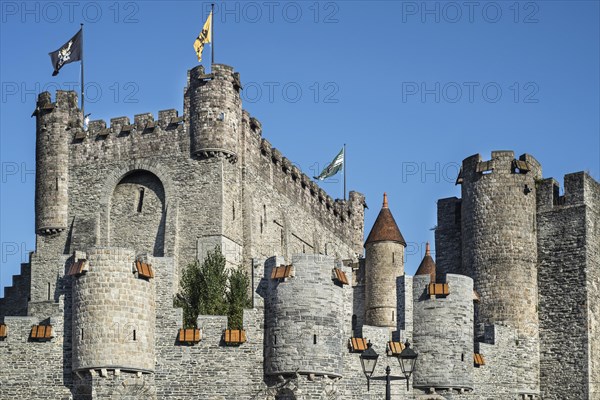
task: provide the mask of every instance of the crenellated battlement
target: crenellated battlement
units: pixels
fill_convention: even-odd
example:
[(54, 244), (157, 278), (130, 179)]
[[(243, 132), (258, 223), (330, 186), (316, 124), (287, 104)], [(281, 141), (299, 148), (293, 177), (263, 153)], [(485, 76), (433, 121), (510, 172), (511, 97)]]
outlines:
[(276, 148), (271, 145), (268, 140), (263, 138), (260, 143), (260, 153), (263, 158), (273, 164), (273, 170), (282, 175), (288, 178), (288, 182), (292, 185), (310, 195), (314, 201), (313, 206), (317, 206), (317, 208), (330, 213), (341, 222), (345, 223), (352, 217), (353, 211), (348, 201), (339, 199), (334, 199), (329, 195), (315, 182), (288, 159)]
[(65, 109), (78, 109), (78, 96), (75, 91), (71, 91), (57, 90), (54, 103), (52, 101), (52, 97), (50, 93), (46, 91), (39, 94), (37, 100), (37, 106), (43, 110), (51, 110), (55, 107), (59, 107)]
[(553, 178), (542, 179), (537, 181), (537, 206), (539, 211), (546, 211), (557, 208), (580, 205), (589, 205), (600, 197), (600, 184), (593, 179), (590, 175), (585, 172), (584, 171), (568, 174), (564, 176), (564, 193), (560, 195), (560, 183)]
[(513, 151), (492, 151), (490, 160), (483, 161), (481, 154), (473, 155), (463, 160), (461, 170), (457, 179), (457, 184), (462, 184), (467, 179), (474, 181), (479, 179), (484, 176), (492, 174), (512, 175), (529, 175), (538, 180), (541, 176), (541, 165), (534, 157), (528, 154), (523, 154), (516, 159)]
[(81, 131), (82, 121), (81, 113), (78, 107), (78, 97), (76, 91), (69, 91), (57, 90), (54, 103), (50, 92), (43, 92), (38, 95), (35, 109), (31, 115), (37, 117), (37, 129), (38, 133), (49, 131), (56, 124), (62, 125), (64, 130), (68, 130), (72, 134), (76, 135)]
[(178, 111), (174, 109), (162, 110), (158, 112), (158, 119), (155, 120), (153, 113), (144, 113), (135, 115), (133, 124), (128, 116), (111, 118), (108, 126), (105, 120), (94, 120), (89, 122), (88, 129), (80, 139), (83, 140), (91, 140), (104, 139), (108, 137), (124, 137), (129, 135), (142, 134), (150, 134), (162, 131), (183, 130), (184, 117), (178, 115)]

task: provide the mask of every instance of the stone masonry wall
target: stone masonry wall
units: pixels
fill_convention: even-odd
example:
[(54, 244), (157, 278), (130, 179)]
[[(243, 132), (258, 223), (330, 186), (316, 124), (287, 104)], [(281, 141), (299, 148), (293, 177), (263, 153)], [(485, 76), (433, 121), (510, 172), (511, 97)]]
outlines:
[[(0, 399), (71, 399), (70, 387), (72, 380), (71, 370), (65, 360), (71, 358), (66, 341), (62, 317), (41, 320), (36, 317), (4, 317), (3, 323), (7, 324), (7, 338), (0, 341)], [(49, 323), (53, 326), (53, 337), (50, 341), (38, 342), (30, 340), (30, 333), (33, 325)]]
[(435, 230), (436, 267), (437, 281), (440, 283), (447, 273), (461, 274), (472, 277), (472, 271), (468, 268), (464, 268), (462, 262), (461, 223), (461, 200), (454, 197), (450, 198), (437, 200), (437, 226)]
[(456, 391), (460, 393), (471, 391), (474, 387), (473, 376), (473, 282), (471, 278), (461, 275), (448, 274), (446, 278), (449, 288), (449, 295), (445, 297), (428, 296), (427, 287), (430, 281), (429, 275), (421, 275), (413, 277), (413, 299), (414, 303), (413, 316), (414, 332), (413, 330), (414, 349), (419, 354), (414, 379), (414, 386), (423, 390), (435, 390), (442, 393)]
[(340, 312), (343, 308), (344, 286), (332, 280), (332, 272), (335, 265), (333, 256), (307, 255), (298, 254), (292, 257), (293, 276), (282, 280), (270, 279), (272, 269), (277, 266), (274, 259), (268, 259), (265, 270), (265, 277), (268, 281), (268, 295), (265, 300), (265, 372), (270, 375), (288, 375), (292, 373), (337, 376), (341, 377), (343, 370), (342, 356), (347, 338), (344, 337), (345, 314)]
[(153, 372), (155, 362), (154, 345), (155, 323), (155, 289), (154, 279), (144, 279), (133, 273), (135, 254), (132, 250), (113, 248), (94, 248), (89, 250), (87, 257), (89, 265), (89, 271), (78, 277), (74, 277), (73, 288), (73, 370), (100, 369), (120, 369), (130, 371)]
[(587, 260), (588, 272), (586, 285), (587, 289), (588, 315), (590, 364), (590, 386), (589, 391), (591, 400), (600, 400), (600, 296), (598, 295), (600, 292), (600, 184), (588, 175), (584, 175), (584, 180), (586, 196), (585, 201), (588, 206), (586, 213), (586, 225), (587, 229), (586, 236)]
[[(530, 362), (530, 357), (538, 352), (539, 347), (537, 338), (532, 339), (520, 334), (512, 327), (500, 325), (479, 325), (476, 330), (481, 330), (481, 342), (475, 343), (475, 351), (484, 357), (485, 365), (474, 368), (474, 390), (468, 399), (485, 400), (508, 400), (539, 399), (539, 392), (531, 391), (529, 378), (522, 373), (523, 366)], [(575, 399), (580, 397), (565, 397), (565, 399)]]
[(164, 189), (159, 179), (154, 175), (148, 172), (136, 171), (124, 177), (116, 186), (110, 200), (109, 235), (109, 241), (120, 246), (128, 247), (141, 252), (151, 252), (154, 256), (164, 256), (165, 222), (166, 214)]
[(539, 276), (541, 363), (541, 388), (545, 399), (582, 398), (593, 398), (591, 393), (598, 378), (598, 363), (597, 358), (599, 348), (598, 329), (598, 293), (600, 288), (598, 269), (598, 183), (582, 173), (565, 175), (565, 197), (558, 197), (558, 183), (551, 178), (541, 182), (538, 200), (538, 244), (540, 265)]
[(394, 339), (404, 342), (407, 340), (413, 342), (414, 320), (413, 283), (413, 277), (406, 275), (402, 275), (397, 278), (397, 311), (398, 315), (397, 324), (397, 329), (398, 337)]
[(5, 287), (4, 297), (0, 299), (0, 316), (4, 315), (17, 316), (27, 316), (27, 306), (29, 298), (31, 281), (31, 268), (29, 263), (21, 263), (20, 274), (12, 276), (12, 286)]
[[(156, 273), (157, 309), (155, 344), (156, 354), (155, 381), (158, 399), (185, 399), (198, 398), (210, 400), (247, 399), (263, 399), (259, 395), (264, 390), (263, 377), (263, 312), (262, 299), (259, 295), (255, 295), (255, 309), (244, 311), (244, 326), (247, 336), (247, 342), (239, 346), (225, 346), (223, 342), (223, 331), (227, 326), (227, 318), (223, 316), (200, 316), (197, 322), (202, 338), (198, 344), (190, 345), (177, 342), (178, 329), (182, 328), (183, 320), (182, 310), (173, 306), (173, 298), (178, 286), (177, 269), (173, 258), (151, 258)], [(258, 261), (254, 263), (255, 276), (262, 276), (262, 264)], [(254, 290), (258, 290), (261, 280), (254, 278)]]

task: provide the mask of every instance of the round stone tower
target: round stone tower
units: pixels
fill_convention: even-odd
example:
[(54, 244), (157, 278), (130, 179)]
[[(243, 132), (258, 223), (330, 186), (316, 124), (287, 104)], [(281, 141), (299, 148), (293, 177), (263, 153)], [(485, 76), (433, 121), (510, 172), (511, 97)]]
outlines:
[(234, 72), (233, 67), (221, 64), (213, 64), (211, 73), (206, 75), (203, 66), (198, 66), (189, 71), (188, 82), (185, 97), (186, 116), (189, 120), (189, 124), (191, 153), (197, 156), (206, 157), (223, 156), (233, 162), (237, 161), (239, 150), (242, 125), (242, 107), (240, 95), (241, 86), (239, 73)]
[(526, 154), (516, 160), (512, 151), (493, 151), (489, 161), (482, 161), (480, 155), (474, 155), (464, 160), (462, 166), (462, 261), (464, 270), (471, 270), (475, 288), (481, 299), (477, 312), (477, 323), (502, 323), (510, 325), (530, 336), (538, 334), (536, 199), (536, 180), (541, 179), (541, 167), (536, 159)]
[(365, 243), (366, 254), (365, 275), (365, 324), (369, 325), (394, 328), (397, 324), (396, 278), (404, 274), (404, 252), (406, 243), (400, 231), (388, 206), (387, 196), (384, 192), (383, 204), (382, 208)]
[(415, 275), (413, 279), (413, 343), (415, 351), (419, 354), (415, 371), (413, 377), (413, 387), (427, 391), (432, 389), (440, 394), (456, 394), (473, 390), (473, 280), (468, 276), (447, 274), (446, 278), (449, 294), (445, 296), (428, 295), (428, 288), (431, 278), (429, 272), (421, 275)]
[(134, 270), (135, 253), (131, 250), (118, 248), (93, 248), (87, 253), (88, 272), (74, 278), (73, 287), (73, 340), (72, 367), (73, 371), (109, 369), (147, 373), (154, 373), (155, 353), (154, 349), (155, 317), (155, 287), (154, 280), (141, 277)]
[(35, 199), (36, 233), (53, 233), (62, 231), (67, 227), (68, 221), (69, 146), (72, 135), (72, 128), (79, 127), (80, 121), (80, 112), (77, 106), (77, 96), (75, 92), (57, 91), (56, 96), (56, 102), (52, 103), (50, 93), (44, 92), (38, 96), (37, 105), (35, 113), (36, 117), (36, 192)]
[(332, 280), (332, 274), (335, 263), (333, 257), (315, 254), (301, 254), (293, 256), (291, 276), (284, 279), (271, 279), (272, 269), (279, 266), (275, 258), (268, 259), (265, 274), (269, 282), (268, 294), (265, 304), (265, 370), (267, 375), (287, 375), (296, 373), (335, 377), (342, 376), (345, 339), (343, 335), (344, 313), (339, 311), (343, 309), (344, 287)]

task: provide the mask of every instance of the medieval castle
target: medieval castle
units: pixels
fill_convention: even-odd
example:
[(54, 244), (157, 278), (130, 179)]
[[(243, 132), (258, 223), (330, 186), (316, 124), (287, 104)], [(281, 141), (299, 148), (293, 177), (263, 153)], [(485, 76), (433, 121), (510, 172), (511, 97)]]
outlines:
[[(405, 241), (385, 199), (377, 220), (364, 242), (364, 195), (351, 191), (347, 201), (333, 200), (263, 137), (260, 122), (242, 108), (240, 75), (229, 66), (216, 64), (208, 74), (201, 65), (189, 71), (182, 117), (173, 109), (135, 116), (133, 123), (126, 117), (92, 121), (84, 131), (76, 92), (58, 91), (54, 100), (47, 91), (39, 95), (35, 112), (37, 124), (35, 220), (36, 248), (0, 301), (0, 399), (18, 399), (328, 399), (359, 400), (384, 398), (384, 382), (372, 381), (368, 392), (359, 356), (369, 341), (380, 356), (375, 376), (391, 365), (393, 375), (402, 375), (396, 357), (407, 339), (419, 356), (407, 390), (405, 380), (392, 381), (392, 399), (573, 399), (600, 399), (600, 184), (583, 172), (566, 175), (563, 196), (555, 179), (543, 179), (540, 164), (528, 153), (516, 158), (512, 151), (493, 151), (490, 158), (477, 155), (466, 158), (456, 182), (462, 187), (462, 198), (439, 199), (435, 263), (428, 251), (415, 276), (404, 275)], [(251, 277), (253, 308), (244, 311), (244, 331), (229, 331), (224, 316), (199, 316), (197, 330), (182, 330), (182, 310), (172, 306), (182, 268), (219, 244), (230, 268), (244, 268)]]

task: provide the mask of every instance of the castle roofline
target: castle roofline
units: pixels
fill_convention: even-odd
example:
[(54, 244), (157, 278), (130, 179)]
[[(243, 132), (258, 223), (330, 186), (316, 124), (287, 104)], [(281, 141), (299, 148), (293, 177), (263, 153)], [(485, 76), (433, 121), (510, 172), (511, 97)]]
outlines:
[(432, 283), (436, 281), (436, 265), (433, 259), (430, 254), (430, 245), (428, 241), (426, 244), (426, 252), (424, 257), (415, 274), (415, 276), (420, 275), (430, 275)]
[(389, 208), (388, 203), (387, 194), (384, 192), (383, 199), (383, 203), (382, 208), (371, 230), (365, 243), (365, 247), (371, 243), (383, 241), (391, 241), (400, 243), (406, 247), (406, 243), (401, 233)]

